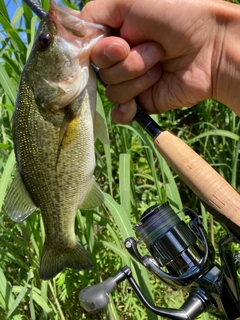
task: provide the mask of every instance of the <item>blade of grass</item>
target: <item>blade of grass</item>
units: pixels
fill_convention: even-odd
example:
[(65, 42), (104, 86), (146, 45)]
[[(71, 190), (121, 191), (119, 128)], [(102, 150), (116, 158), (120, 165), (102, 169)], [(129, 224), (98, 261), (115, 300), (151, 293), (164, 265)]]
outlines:
[(34, 287), (33, 280), (31, 284), (30, 297), (29, 306), (30, 310), (31, 320), (35, 320), (36, 319), (36, 315), (34, 306), (33, 293), (33, 289)]
[(105, 204), (109, 210), (114, 219), (115, 222), (118, 227), (123, 238), (124, 239), (128, 238), (129, 237), (134, 236), (134, 232), (133, 230), (127, 214), (123, 207), (116, 202), (109, 194), (105, 194)]
[(3, 88), (3, 89), (5, 93), (9, 98), (11, 102), (12, 105), (14, 105), (16, 97), (16, 93), (17, 89), (15, 85), (12, 82), (9, 76), (3, 66), (0, 63), (0, 83)]
[(13, 28), (17, 28), (16, 27), (18, 23), (22, 17), (23, 13), (23, 9), (22, 7), (18, 7), (15, 12), (11, 21), (11, 25)]
[[(234, 149), (232, 159), (232, 170), (231, 181), (231, 185), (234, 187), (232, 188), (238, 189), (236, 188), (240, 186), (238, 185), (237, 187), (237, 181), (239, 177), (238, 165), (239, 163), (240, 145), (240, 139), (239, 139)], [(240, 191), (239, 189), (238, 192)]]
[[(112, 171), (112, 167), (111, 150), (110, 143), (108, 144), (104, 144), (105, 162), (106, 162), (107, 172), (108, 181), (109, 185), (110, 192), (112, 195), (113, 189), (113, 182)], [(98, 92), (97, 93), (97, 103), (96, 105), (97, 111), (103, 118), (105, 123), (107, 124), (107, 120), (105, 114), (104, 109), (101, 98)], [(108, 134), (109, 136), (109, 131)], [(107, 128), (107, 125), (106, 126)]]
[(0, 182), (0, 211), (2, 211), (2, 207), (3, 203), (7, 188), (12, 179), (12, 175), (13, 169), (15, 165), (15, 157), (14, 150), (12, 150), (5, 165), (4, 169)]
[[(2, 25), (4, 32), (6, 32), (12, 45), (14, 50), (13, 51), (21, 67), (23, 67), (26, 60), (25, 58), (26, 56), (26, 47), (24, 43), (18, 33), (12, 26), (9, 22), (3, 15), (0, 11), (0, 24)], [(18, 53), (20, 57), (20, 59), (19, 60), (18, 56), (15, 54)]]
[(109, 319), (120, 320), (119, 315), (118, 317), (118, 313), (115, 306), (112, 295), (110, 293), (109, 295), (110, 303), (108, 305), (108, 310), (111, 318)]
[(33, 16), (31, 20), (31, 25), (30, 23), (31, 31), (30, 37), (29, 41), (30, 39), (28, 46), (26, 55), (26, 59), (28, 59), (29, 56), (33, 46), (35, 38), (36, 30), (36, 25), (38, 17), (37, 16)]
[(131, 170), (130, 168), (130, 164), (131, 158), (130, 153), (121, 153), (119, 159), (119, 180), (120, 198), (120, 202), (128, 216), (129, 217), (130, 217), (131, 207), (131, 191), (130, 174)]
[(211, 136), (226, 137), (227, 137), (234, 140), (238, 141), (239, 139), (239, 135), (236, 134), (227, 130), (219, 129), (215, 129), (217, 130), (212, 130), (204, 132), (196, 136), (192, 139), (188, 140), (188, 143), (189, 145), (200, 140), (202, 138)]
[(7, 317), (10, 318), (10, 317), (17, 308), (21, 302), (24, 298), (29, 292), (28, 284), (31, 278), (32, 280), (33, 276), (32, 270), (30, 270), (28, 274), (28, 276), (25, 284), (22, 288), (20, 292), (12, 305), (8, 313)]
[[(14, 302), (14, 297), (12, 293), (12, 288), (10, 284), (9, 284), (7, 279), (1, 267), (0, 270), (0, 294), (2, 297), (2, 299), (1, 299), (4, 303), (4, 305), (2, 305), (5, 310), (8, 310), (10, 307)], [(21, 317), (18, 318), (21, 319)]]
[(108, 230), (110, 235), (113, 239), (114, 240), (116, 245), (121, 248), (122, 247), (121, 244), (120, 240), (118, 236), (115, 231), (108, 222), (108, 221), (103, 218), (105, 217), (103, 217), (98, 214), (95, 214), (93, 215), (95, 223), (97, 223), (97, 225), (101, 225), (105, 226), (107, 230)]

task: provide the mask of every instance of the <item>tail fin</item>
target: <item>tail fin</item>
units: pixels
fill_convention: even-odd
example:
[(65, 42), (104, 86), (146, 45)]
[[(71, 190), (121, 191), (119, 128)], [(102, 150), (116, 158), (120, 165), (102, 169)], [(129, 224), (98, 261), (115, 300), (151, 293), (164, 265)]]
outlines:
[(93, 265), (91, 260), (87, 252), (81, 244), (76, 241), (76, 245), (74, 247), (70, 247), (64, 246), (56, 248), (49, 247), (44, 243), (43, 251), (40, 264), (40, 269), (39, 273), (42, 280), (46, 280), (50, 279), (54, 277), (65, 268), (68, 267), (77, 270), (87, 270), (91, 269)]

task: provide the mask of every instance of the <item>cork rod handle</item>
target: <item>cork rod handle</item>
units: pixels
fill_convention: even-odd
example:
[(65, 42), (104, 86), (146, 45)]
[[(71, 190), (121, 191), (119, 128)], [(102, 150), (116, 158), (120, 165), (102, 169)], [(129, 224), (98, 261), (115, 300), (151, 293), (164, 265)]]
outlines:
[(240, 226), (240, 196), (237, 191), (220, 176), (213, 168), (185, 143), (180, 139), (168, 131), (164, 131), (156, 138), (154, 143), (156, 148), (159, 152), (172, 168), (189, 187), (200, 199), (223, 215), (237, 225)]

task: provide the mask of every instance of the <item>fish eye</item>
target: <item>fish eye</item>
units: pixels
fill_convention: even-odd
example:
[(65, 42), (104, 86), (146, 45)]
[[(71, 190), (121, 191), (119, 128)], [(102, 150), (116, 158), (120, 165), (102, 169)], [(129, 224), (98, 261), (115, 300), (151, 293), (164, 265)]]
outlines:
[(49, 34), (41, 34), (38, 39), (38, 43), (41, 48), (44, 49), (45, 49), (51, 44), (52, 40), (51, 35)]

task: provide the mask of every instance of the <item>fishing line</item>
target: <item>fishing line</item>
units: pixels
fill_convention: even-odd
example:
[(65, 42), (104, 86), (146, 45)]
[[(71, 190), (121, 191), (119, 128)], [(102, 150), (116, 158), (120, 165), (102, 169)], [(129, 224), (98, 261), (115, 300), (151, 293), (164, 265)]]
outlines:
[(46, 15), (47, 14), (45, 10), (34, 0), (23, 0), (30, 9), (42, 20)]

